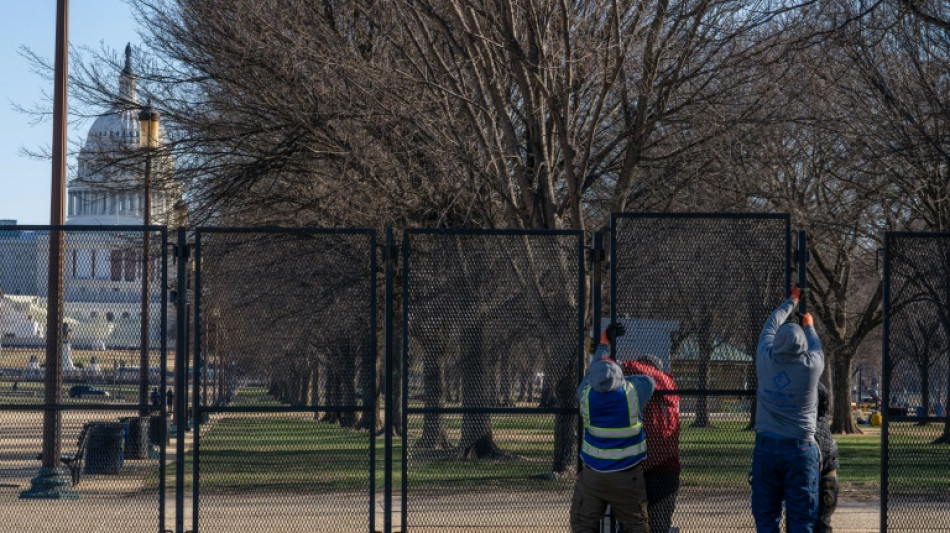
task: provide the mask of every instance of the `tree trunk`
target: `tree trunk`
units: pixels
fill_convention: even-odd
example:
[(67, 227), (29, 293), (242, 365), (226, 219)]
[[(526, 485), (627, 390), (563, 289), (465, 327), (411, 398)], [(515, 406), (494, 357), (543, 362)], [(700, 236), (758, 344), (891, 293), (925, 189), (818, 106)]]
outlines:
[[(404, 407), (402, 403), (403, 399), (402, 388), (404, 386), (408, 387), (408, 383), (403, 384), (402, 379), (403, 372), (402, 367), (403, 364), (408, 364), (403, 357), (399, 356), (403, 343), (401, 322), (404, 318), (399, 310), (393, 320), (394, 326), (393, 339), (396, 355), (393, 362), (393, 373), (392, 377), (393, 389), (389, 396), (394, 405), (392, 410), (393, 422), (393, 435), (401, 437), (403, 429), (402, 424), (403, 416), (402, 411)], [(397, 298), (395, 309), (401, 309), (400, 304)]]
[[(929, 416), (930, 397), (929, 374), (929, 362), (926, 352), (920, 355), (918, 368), (920, 373), (922, 417), (926, 417)], [(917, 425), (925, 426), (929, 423), (925, 420), (920, 420)]]
[(516, 373), (509, 359), (505, 359), (500, 364), (502, 371), (498, 377), (499, 389), (498, 397), (504, 407), (514, 407), (513, 395), (515, 384)]
[[(698, 358), (698, 388), (703, 391), (708, 390), (709, 370), (709, 364), (711, 359), (712, 345), (712, 336), (705, 332), (697, 336)], [(697, 399), (696, 404), (696, 415), (691, 427), (704, 428), (710, 426), (708, 406), (708, 398), (705, 394), (701, 394)]]
[[(576, 415), (556, 414), (554, 421), (554, 447), (552, 461), (552, 476), (557, 479), (575, 471), (577, 466), (578, 421)], [(556, 402), (560, 407), (569, 407), (573, 405), (572, 399), (576, 392), (577, 383), (564, 376), (551, 388), (555, 390)], [(574, 373), (566, 373), (568, 377)]]
[(309, 368), (301, 372), (297, 372), (295, 376), (295, 384), (293, 404), (296, 405), (305, 405), (309, 397), (309, 393), (310, 373)]
[(359, 368), (359, 375), (357, 379), (360, 393), (357, 399), (357, 403), (362, 407), (358, 414), (358, 420), (353, 429), (359, 430), (376, 431), (380, 426), (378, 416), (376, 419), (376, 428), (371, 425), (370, 416), (371, 410), (376, 408), (378, 400), (378, 390), (372, 390), (371, 383), (371, 376), (378, 374), (374, 357)]
[[(309, 398), (310, 396), (309, 406), (320, 406), (320, 371), (319, 367), (320, 365), (318, 361), (313, 361), (311, 365), (310, 388)], [(319, 412), (314, 412), (313, 419), (318, 420), (319, 416)]]
[(950, 371), (947, 374), (947, 395), (944, 399), (944, 412), (943, 414), (945, 418), (943, 434), (932, 443), (935, 444), (950, 444)]
[[(426, 342), (423, 347), (424, 353), (423, 367), (424, 397), (424, 404), (427, 409), (436, 409), (442, 407), (443, 389), (442, 370), (435, 347), (432, 343)], [(438, 412), (428, 412), (423, 415), (422, 435), (419, 440), (414, 443), (415, 448), (435, 450), (446, 449), (451, 447), (446, 431), (443, 416)]]
[[(462, 407), (477, 408), (492, 405), (491, 391), (495, 388), (486, 382), (494, 373), (484, 365), (481, 342), (483, 338), (480, 324), (474, 324), (463, 334), (460, 358), (465, 379), (461, 380)], [(463, 415), (457, 456), (464, 459), (498, 459), (506, 455), (495, 445), (491, 425), (491, 418), (489, 414), (468, 412)]]
[[(326, 398), (326, 405), (331, 406), (339, 405), (341, 393), (339, 385), (339, 369), (335, 367), (331, 359), (328, 363), (328, 367), (326, 372), (327, 378), (325, 390)], [(334, 411), (326, 411), (320, 421), (326, 423), (335, 423), (340, 421), (340, 412)]]
[(834, 342), (829, 344), (831, 349), (825, 353), (834, 353), (833, 365), (834, 371), (832, 421), (831, 432), (841, 434), (858, 434), (863, 433), (856, 425), (852, 416), (850, 397), (852, 361), (855, 355), (855, 349), (849, 345), (842, 345), (834, 346)]
[[(339, 380), (339, 384), (340, 394), (339, 403), (342, 407), (353, 408), (357, 408), (356, 379), (356, 364), (359, 351), (358, 347), (353, 344), (348, 343), (341, 346), (342, 352), (338, 354), (338, 363), (340, 367)], [(355, 410), (347, 410), (339, 412), (339, 420), (341, 427), (352, 428), (357, 425), (357, 414)]]

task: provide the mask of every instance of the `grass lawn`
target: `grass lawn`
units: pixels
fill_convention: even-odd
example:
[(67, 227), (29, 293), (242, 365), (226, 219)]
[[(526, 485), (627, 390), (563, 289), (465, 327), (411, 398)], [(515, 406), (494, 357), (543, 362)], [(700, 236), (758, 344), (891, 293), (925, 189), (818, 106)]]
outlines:
[(950, 445), (946, 444), (935, 445), (929, 444), (943, 433), (944, 423), (931, 423), (925, 426), (919, 426), (913, 423), (890, 424), (889, 431), (889, 492), (894, 493), (903, 493), (919, 495), (923, 492), (942, 492), (942, 497), (946, 499), (950, 494)]
[[(69, 388), (80, 383), (69, 382), (62, 385), (62, 402), (67, 403), (104, 403), (119, 402), (126, 403), (130, 402), (134, 403), (138, 401), (138, 395), (139, 391), (138, 384), (102, 382), (89, 382), (85, 383), (108, 392), (110, 396), (105, 398), (92, 396), (78, 399), (69, 398)], [(43, 405), (45, 385), (40, 381), (17, 381), (17, 390), (13, 391), (11, 382), (0, 384), (0, 403), (7, 405)], [(150, 385), (150, 389), (155, 385)]]
[[(685, 421), (681, 428), (680, 452), (682, 467), (681, 482), (682, 486), (735, 487), (747, 484), (747, 475), (751, 467), (755, 432), (743, 430), (747, 422), (716, 422), (708, 428), (693, 428)], [(859, 435), (835, 436), (839, 449), (839, 480), (844, 490), (877, 491), (879, 487), (880, 469), (880, 432), (878, 428), (867, 428), (865, 434)], [(950, 464), (946, 473), (950, 475)]]
[[(330, 424), (318, 423), (303, 417), (244, 415), (230, 415), (213, 421), (214, 426), (201, 437), (200, 483), (202, 492), (322, 492), (364, 490), (368, 486), (369, 472), (368, 450), (369, 438), (366, 433), (344, 430)], [(186, 486), (191, 486), (193, 453), (186, 454)]]
[[(214, 424), (201, 438), (201, 492), (318, 492), (366, 490), (369, 478), (368, 452), (369, 440), (367, 433), (342, 429), (333, 424), (317, 423), (305, 416), (216, 414)], [(409, 490), (513, 490), (536, 491), (570, 489), (571, 481), (556, 481), (549, 478), (552, 449), (553, 416), (547, 415), (492, 416), (492, 426), (496, 444), (509, 454), (494, 461), (459, 460), (452, 451), (411, 450), (409, 468)], [(744, 489), (752, 455), (753, 432), (743, 431), (744, 421), (715, 421), (710, 428), (692, 428), (684, 421), (681, 436), (682, 486), (723, 489)], [(927, 445), (941, 428), (935, 424), (924, 430), (915, 426), (892, 426), (891, 488), (950, 490), (950, 447)], [(841, 465), (839, 476), (843, 489), (871, 493), (879, 491), (880, 463), (880, 429), (868, 427), (864, 435), (837, 436)], [(376, 463), (375, 476), (377, 489), (383, 488), (383, 437), (376, 438)], [(448, 415), (443, 418), (450, 442), (458, 442), (462, 416)], [(394, 437), (395, 486), (401, 485), (401, 438)], [(410, 441), (415, 442), (421, 434), (422, 416), (410, 417)], [(192, 453), (186, 456), (189, 485)]]

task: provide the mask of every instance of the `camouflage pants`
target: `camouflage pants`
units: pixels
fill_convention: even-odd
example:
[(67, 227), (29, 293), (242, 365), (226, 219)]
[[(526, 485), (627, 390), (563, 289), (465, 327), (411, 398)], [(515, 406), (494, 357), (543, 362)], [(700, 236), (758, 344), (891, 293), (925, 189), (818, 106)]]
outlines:
[(833, 470), (822, 475), (819, 482), (819, 508), (818, 513), (819, 517), (815, 529), (815, 533), (832, 533), (831, 517), (837, 506), (838, 500), (839, 484), (836, 471)]

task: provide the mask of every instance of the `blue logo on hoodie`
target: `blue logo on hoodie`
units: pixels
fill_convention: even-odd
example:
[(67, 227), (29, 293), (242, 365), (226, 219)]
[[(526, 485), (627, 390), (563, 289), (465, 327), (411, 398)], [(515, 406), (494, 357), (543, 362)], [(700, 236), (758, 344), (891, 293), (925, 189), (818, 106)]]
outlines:
[(779, 391), (791, 384), (791, 380), (785, 371), (784, 371), (777, 375), (773, 378), (773, 382)]

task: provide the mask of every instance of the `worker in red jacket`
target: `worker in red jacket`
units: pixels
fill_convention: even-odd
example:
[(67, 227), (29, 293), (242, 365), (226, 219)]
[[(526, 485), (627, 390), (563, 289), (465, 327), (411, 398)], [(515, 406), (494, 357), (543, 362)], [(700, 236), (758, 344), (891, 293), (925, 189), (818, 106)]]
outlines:
[(656, 356), (648, 354), (640, 356), (636, 361), (624, 361), (623, 366), (624, 375), (644, 375), (653, 378), (657, 390), (645, 407), (643, 420), (646, 436), (648, 453), (643, 465), (648, 503), (648, 515), (651, 533), (667, 533), (670, 529), (679, 487), (679, 479), (681, 468), (679, 460), (679, 395), (674, 392), (678, 389), (671, 375), (663, 371), (663, 364)]

